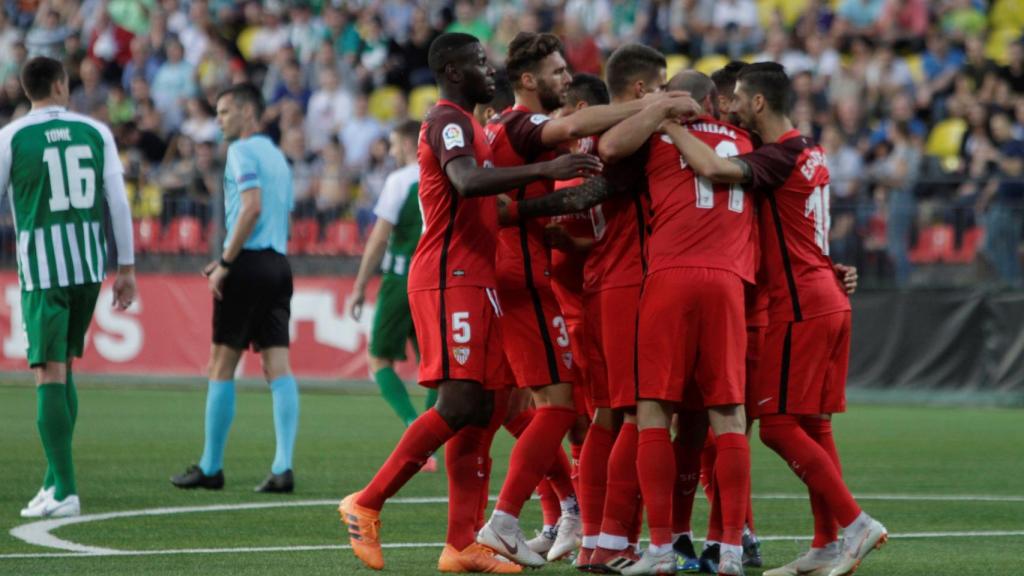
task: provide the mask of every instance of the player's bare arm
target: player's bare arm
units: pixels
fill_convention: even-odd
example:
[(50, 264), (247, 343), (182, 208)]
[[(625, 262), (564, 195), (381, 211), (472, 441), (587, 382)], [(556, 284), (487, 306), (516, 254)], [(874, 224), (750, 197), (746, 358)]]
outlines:
[(261, 189), (256, 186), (241, 193), (241, 207), (236, 226), (228, 243), (223, 252), (220, 260), (209, 264), (203, 272), (208, 277), (210, 290), (218, 300), (222, 298), (222, 288), (224, 280), (228, 274), (230, 265), (237, 258), (259, 219), (262, 208)]
[[(573, 114), (554, 119), (546, 123), (542, 129), (541, 138), (544, 145), (549, 146), (555, 146), (565, 142), (600, 133), (645, 109), (652, 102), (651, 98), (623, 103), (589, 106)], [(654, 101), (662, 99), (653, 95)]]
[(612, 186), (603, 176), (598, 176), (588, 179), (578, 186), (562, 189), (544, 196), (506, 204), (499, 204), (499, 223), (506, 225), (514, 224), (522, 219), (569, 214), (586, 210), (601, 203), (612, 194)]
[(463, 197), (494, 196), (541, 179), (563, 180), (600, 173), (603, 167), (599, 159), (595, 156), (587, 154), (567, 154), (550, 161), (512, 167), (495, 168), (478, 166), (474, 158), (466, 156), (456, 158), (445, 164), (445, 172), (458, 194)]
[(752, 169), (745, 161), (733, 158), (723, 158), (717, 155), (714, 150), (693, 135), (684, 127), (673, 122), (665, 122), (662, 128), (670, 137), (682, 156), (693, 170), (699, 175), (717, 182), (745, 184), (751, 182), (753, 177)]
[[(658, 99), (651, 102), (640, 112), (620, 122), (602, 135), (598, 147), (598, 152), (602, 160), (608, 163), (614, 163), (620, 161), (636, 152), (656, 132), (665, 120), (698, 114), (701, 110), (699, 105), (688, 96), (675, 97)], [(648, 98), (637, 102), (648, 102)]]
[(373, 274), (380, 266), (386, 251), (388, 240), (394, 228), (393, 224), (384, 219), (379, 217), (376, 221), (367, 241), (349, 303), (349, 314), (358, 322), (361, 318), (362, 310), (365, 298), (365, 288)]

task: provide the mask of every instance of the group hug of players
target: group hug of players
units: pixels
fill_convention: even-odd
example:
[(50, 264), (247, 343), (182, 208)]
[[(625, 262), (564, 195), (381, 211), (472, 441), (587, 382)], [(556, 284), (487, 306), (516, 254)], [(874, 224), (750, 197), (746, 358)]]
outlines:
[[(507, 66), (514, 102), (496, 100), (495, 72), (475, 37), (451, 32), (434, 40), (428, 54), (442, 97), (423, 122), (419, 139), (419, 200), (425, 226), (408, 273), (408, 296), (420, 352), (419, 383), (437, 390), (437, 404), (414, 421), (369, 484), (342, 500), (339, 510), (357, 557), (370, 568), (383, 569), (380, 509), (443, 444), (449, 487), (448, 528), (438, 568), (442, 572), (516, 573), (577, 552), (575, 567), (584, 572), (673, 575), (677, 570), (742, 575), (744, 563), (759, 565), (750, 500), (750, 422), (759, 418), (761, 440), (783, 458), (809, 489), (815, 537), (808, 553), (766, 575), (850, 575), (868, 553), (886, 543), (886, 528), (862, 511), (843, 482), (829, 416), (844, 411), (850, 331), (849, 292), (856, 286), (856, 271), (828, 259), (829, 177), (822, 148), (793, 128), (786, 115), (791, 83), (778, 63), (732, 64), (712, 76), (685, 70), (667, 81), (665, 56), (644, 45), (623, 45), (606, 62), (606, 80), (568, 73), (560, 41), (553, 35), (522, 33), (510, 44)], [(495, 509), (485, 524), (493, 437), (503, 425), (517, 437)], [(520, 510), (539, 484), (545, 500), (545, 532), (527, 543), (519, 524)], [(699, 480), (712, 505), (704, 552), (695, 552), (689, 520)], [(636, 545), (645, 511), (651, 546), (638, 555)], [(573, 474), (561, 445), (567, 433), (573, 446)]]

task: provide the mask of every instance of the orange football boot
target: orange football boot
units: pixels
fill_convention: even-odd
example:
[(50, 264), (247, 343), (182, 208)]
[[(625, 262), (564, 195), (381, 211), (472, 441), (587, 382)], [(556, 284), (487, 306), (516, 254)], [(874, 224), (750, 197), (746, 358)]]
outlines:
[(438, 562), (438, 571), (446, 573), (482, 573), (505, 574), (517, 574), (522, 572), (522, 567), (512, 562), (498, 558), (491, 549), (474, 542), (461, 551), (457, 551), (452, 545), (447, 543)]
[(340, 502), (338, 510), (342, 524), (347, 527), (353, 552), (367, 567), (377, 570), (383, 569), (384, 561), (379, 536), (380, 523), (379, 512), (362, 507), (356, 503), (359, 493), (354, 493), (347, 496)]

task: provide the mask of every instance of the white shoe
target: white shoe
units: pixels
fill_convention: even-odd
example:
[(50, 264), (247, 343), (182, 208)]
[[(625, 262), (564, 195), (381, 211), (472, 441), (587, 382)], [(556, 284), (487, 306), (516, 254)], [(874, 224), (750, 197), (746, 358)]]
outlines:
[(554, 544), (558, 533), (557, 527), (549, 528), (537, 532), (535, 537), (527, 541), (527, 546), (535, 552), (543, 556), (547, 554)]
[(848, 528), (844, 533), (842, 548), (837, 561), (828, 576), (848, 576), (854, 573), (864, 558), (872, 551), (880, 548), (887, 542), (888, 536), (886, 528), (879, 522), (867, 516), (865, 523), (855, 524), (852, 530)]
[(744, 576), (744, 572), (742, 558), (742, 552), (738, 553), (724, 550), (722, 550), (717, 571), (719, 576)]
[(556, 537), (553, 544), (547, 552), (547, 560), (552, 562), (559, 560), (575, 551), (579, 549), (582, 543), (582, 522), (578, 513), (567, 512), (562, 514), (555, 529)]
[(650, 548), (644, 552), (639, 561), (621, 570), (621, 574), (625, 576), (660, 575), (674, 575), (676, 572), (676, 553), (670, 546), (666, 553), (655, 555)]
[(831, 569), (838, 559), (840, 552), (840, 543), (836, 541), (829, 544), (823, 548), (813, 548), (786, 565), (763, 572), (763, 576), (828, 576)]
[(56, 486), (48, 488), (41, 488), (37, 493), (20, 512), (21, 517), (28, 518), (42, 517), (42, 512), (43, 506), (48, 499), (52, 499)]
[(80, 501), (78, 495), (70, 495), (60, 502), (52, 498), (48, 499), (43, 507), (43, 516), (52, 518), (78, 516), (81, 515)]
[(520, 528), (517, 518), (508, 515), (492, 516), (492, 517), (479, 532), (477, 536), (477, 542), (491, 549), (502, 556), (524, 566), (537, 568), (543, 566), (546, 562), (544, 557), (530, 549)]

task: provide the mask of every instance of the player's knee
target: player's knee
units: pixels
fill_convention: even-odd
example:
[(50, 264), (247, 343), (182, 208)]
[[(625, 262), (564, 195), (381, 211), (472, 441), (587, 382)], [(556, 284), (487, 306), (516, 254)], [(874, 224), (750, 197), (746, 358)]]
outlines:
[(470, 425), (484, 426), (488, 424), (493, 406), (493, 396), (487, 394), (478, 384), (466, 382), (444, 382), (439, 388), (438, 398), (435, 409), (445, 421), (454, 431)]
[(762, 417), (759, 426), (759, 435), (762, 442), (767, 446), (776, 451), (783, 446), (794, 431), (796, 427), (795, 422), (790, 418), (780, 415), (768, 415)]
[(372, 375), (380, 370), (389, 367), (393, 366), (393, 361), (383, 358), (376, 357), (368, 354), (368, 365)]

